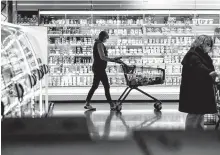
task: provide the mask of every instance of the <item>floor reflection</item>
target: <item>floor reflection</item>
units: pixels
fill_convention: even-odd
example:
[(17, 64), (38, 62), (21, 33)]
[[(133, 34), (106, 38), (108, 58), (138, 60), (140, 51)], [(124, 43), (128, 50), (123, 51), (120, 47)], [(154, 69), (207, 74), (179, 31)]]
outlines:
[(133, 130), (140, 129), (148, 129), (152, 130), (159, 129), (185, 129), (185, 125), (186, 115), (185, 113), (180, 113), (178, 110), (178, 103), (167, 103), (163, 105), (162, 113), (155, 113), (153, 109), (153, 104), (149, 103), (130, 103), (132, 104), (126, 103), (123, 108), (122, 113), (110, 112), (109, 107), (105, 104), (93, 104), (93, 106), (97, 108), (97, 111), (87, 111), (85, 112), (83, 108), (83, 104), (79, 104), (73, 103), (75, 104), (55, 104), (54, 110), (53, 112), (53, 116), (67, 116), (72, 117), (80, 115), (85, 115), (87, 119), (88, 127), (93, 138), (96, 139), (107, 139), (130, 138)]
[(184, 129), (185, 127), (185, 115), (180, 113), (174, 112), (169, 112), (165, 111), (164, 113), (160, 112), (150, 111), (132, 110), (134, 111), (125, 111), (121, 113), (116, 112), (98, 111), (87, 111), (84, 113), (87, 119), (87, 123), (89, 128), (90, 133), (93, 139), (99, 140), (102, 139), (108, 139), (121, 138), (125, 139), (130, 138), (133, 130), (140, 129)]

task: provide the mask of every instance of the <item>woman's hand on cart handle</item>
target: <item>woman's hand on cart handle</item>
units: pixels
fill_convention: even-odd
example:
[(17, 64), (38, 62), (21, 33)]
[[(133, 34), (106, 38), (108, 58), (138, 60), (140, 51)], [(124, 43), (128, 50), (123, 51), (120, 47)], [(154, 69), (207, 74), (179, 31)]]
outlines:
[(114, 59), (116, 63), (123, 64), (125, 63), (121, 60), (119, 60), (123, 57), (115, 57)]

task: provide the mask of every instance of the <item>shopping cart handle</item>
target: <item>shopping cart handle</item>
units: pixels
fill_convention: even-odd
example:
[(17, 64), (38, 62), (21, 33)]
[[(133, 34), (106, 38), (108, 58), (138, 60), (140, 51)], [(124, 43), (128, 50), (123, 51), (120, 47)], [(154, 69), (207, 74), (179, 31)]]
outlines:
[(118, 60), (122, 59), (122, 57), (116, 57), (113, 59)]

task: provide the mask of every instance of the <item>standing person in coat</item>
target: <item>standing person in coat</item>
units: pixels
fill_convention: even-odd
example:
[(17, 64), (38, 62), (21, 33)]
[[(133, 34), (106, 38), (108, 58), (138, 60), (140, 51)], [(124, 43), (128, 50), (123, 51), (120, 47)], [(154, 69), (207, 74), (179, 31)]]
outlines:
[(112, 62), (116, 62), (118, 63), (123, 62), (118, 58), (109, 58), (108, 56), (108, 52), (104, 44), (102, 43), (105, 43), (109, 37), (108, 33), (104, 31), (101, 31), (99, 35), (98, 39), (96, 39), (93, 47), (93, 56), (94, 60), (92, 68), (92, 70), (94, 74), (92, 87), (91, 88), (86, 99), (86, 103), (84, 107), (85, 109), (92, 110), (96, 110), (96, 108), (92, 107), (90, 103), (90, 101), (95, 91), (98, 87), (101, 80), (105, 90), (105, 95), (109, 104), (110, 104), (110, 108), (111, 110), (115, 110), (116, 108), (116, 106), (112, 101), (110, 93), (110, 86), (109, 84), (107, 75), (105, 70), (107, 66), (107, 62), (109, 61)]
[(213, 41), (211, 37), (204, 35), (200, 35), (202, 36), (197, 37), (191, 46), (191, 48), (185, 56), (181, 64), (183, 65), (182, 72), (182, 79), (181, 81), (180, 92), (179, 111), (182, 112), (188, 113), (186, 120), (186, 129), (203, 129), (204, 114), (213, 114), (217, 112), (216, 108), (215, 97), (214, 91), (213, 82), (218, 75), (215, 71), (212, 60), (208, 53), (212, 51), (213, 45)]

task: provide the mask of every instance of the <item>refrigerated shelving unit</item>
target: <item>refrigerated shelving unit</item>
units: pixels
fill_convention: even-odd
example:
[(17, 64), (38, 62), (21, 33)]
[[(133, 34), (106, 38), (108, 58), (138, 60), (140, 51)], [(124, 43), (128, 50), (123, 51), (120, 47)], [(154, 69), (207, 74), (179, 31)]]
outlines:
[[(28, 79), (28, 75), (32, 75), (36, 73), (36, 69), (41, 69), (37, 60), (36, 52), (33, 48), (27, 37), (32, 34), (28, 33), (28, 28), (8, 23), (1, 23), (1, 33), (2, 38), (1, 47), (2, 48), (1, 53), (1, 100), (4, 106), (4, 118), (11, 117), (42, 117), (46, 115), (48, 111), (47, 108), (49, 103), (43, 100), (42, 87), (43, 89), (42, 81), (43, 79), (38, 79), (35, 85), (31, 87)], [(23, 99), (19, 100), (15, 85), (17, 84), (21, 84), (24, 91)], [(44, 86), (45, 88), (48, 86)]]
[[(143, 87), (143, 90), (162, 100), (178, 100), (179, 96), (179, 87), (181, 79), (181, 61), (184, 55), (189, 49), (192, 42), (196, 36), (203, 34), (214, 36), (214, 29), (220, 27), (220, 10), (162, 10), (157, 10), (135, 11), (131, 11), (39, 11), (40, 25), (48, 28), (48, 65), (50, 66), (49, 89), (50, 100), (85, 100), (87, 94), (92, 83), (92, 73), (91, 69), (92, 57), (92, 46), (100, 31), (104, 30), (108, 31), (110, 38), (106, 44), (109, 52), (109, 56), (122, 56), (124, 61), (130, 64), (134, 64), (142, 66), (149, 66), (165, 68), (166, 72), (166, 80), (163, 85)], [(109, 63), (107, 68), (111, 89), (112, 98), (116, 100), (125, 88), (125, 80), (121, 69), (119, 65), (114, 63)], [(215, 64), (216, 70), (220, 71), (220, 40), (216, 39), (215, 48), (212, 56)], [(93, 97), (93, 100), (105, 100), (105, 96), (102, 88), (97, 90)], [(143, 96), (135, 92), (131, 92), (131, 95), (128, 96), (128, 100), (146, 100), (145, 96)]]

